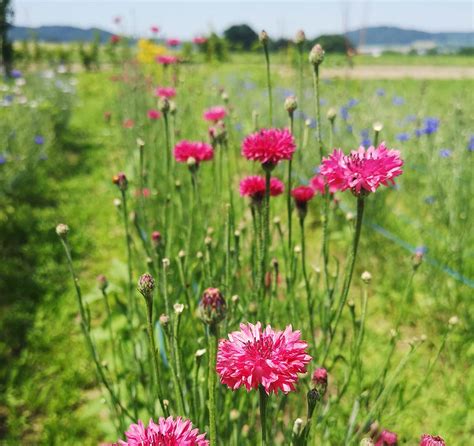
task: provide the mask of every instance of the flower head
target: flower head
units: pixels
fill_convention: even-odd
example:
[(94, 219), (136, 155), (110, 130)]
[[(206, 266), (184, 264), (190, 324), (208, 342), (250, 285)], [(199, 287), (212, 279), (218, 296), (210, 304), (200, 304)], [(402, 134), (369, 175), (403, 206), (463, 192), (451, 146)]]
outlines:
[(161, 112), (155, 109), (151, 109), (147, 111), (147, 115), (149, 119), (153, 120), (157, 120), (157, 119), (161, 118)]
[(119, 173), (113, 176), (112, 180), (113, 184), (117, 185), (118, 187), (121, 191), (125, 191), (127, 189), (128, 185), (128, 181), (126, 176), (124, 172), (119, 172)]
[(315, 194), (315, 192), (313, 188), (308, 186), (301, 186), (294, 188), (291, 192), (291, 194), (295, 201), (297, 205), (300, 204), (306, 203), (312, 199)]
[(396, 446), (398, 441), (398, 438), (396, 433), (391, 432), (387, 430), (383, 430), (380, 435), (376, 443), (375, 442), (375, 446)]
[(311, 50), (309, 54), (309, 62), (315, 66), (318, 66), (323, 62), (324, 58), (325, 52), (320, 44), (315, 44)]
[(151, 300), (155, 286), (155, 281), (153, 277), (148, 273), (144, 273), (146, 274), (141, 275), (138, 281), (137, 288), (141, 295), (142, 294), (147, 300)]
[(349, 155), (344, 155), (341, 149), (336, 149), (328, 158), (324, 158), (319, 172), (324, 176), (330, 187), (334, 186), (342, 190), (351, 189), (355, 195), (359, 195), (363, 192), (375, 192), (378, 187), (382, 184), (387, 186), (389, 183), (394, 184), (394, 178), (402, 174), (402, 169), (403, 161), (401, 160), (399, 151), (387, 149), (383, 142), (376, 148), (372, 146), (367, 149), (361, 147), (357, 150), (352, 151)]
[(242, 144), (242, 155), (249, 160), (258, 161), (265, 165), (274, 166), (279, 162), (283, 160), (290, 160), (296, 148), (294, 139), (290, 132), (286, 129), (272, 129), (263, 129), (246, 137)]
[(208, 446), (209, 442), (205, 438), (205, 434), (200, 434), (198, 429), (193, 429), (191, 421), (182, 419), (181, 416), (175, 419), (171, 416), (167, 418), (159, 418), (158, 423), (154, 423), (151, 418), (146, 428), (140, 419), (137, 424), (131, 424), (128, 431), (125, 434), (127, 441), (118, 440), (118, 444), (122, 446)]
[(218, 288), (207, 288), (204, 292), (199, 303), (199, 313), (201, 320), (207, 324), (216, 324), (220, 322), (225, 318), (227, 309), (226, 304), (224, 297)]
[(171, 87), (157, 87), (155, 91), (155, 96), (162, 98), (165, 98), (170, 99), (175, 97), (176, 96), (176, 92), (175, 88)]
[(207, 42), (207, 38), (202, 36), (198, 36), (193, 39), (193, 43), (197, 45), (202, 45), (206, 43)]
[(184, 140), (176, 144), (174, 148), (174, 156), (177, 162), (186, 163), (190, 163), (193, 159), (195, 164), (198, 164), (203, 161), (207, 161), (212, 159), (214, 154), (212, 146), (206, 143)]
[(312, 358), (306, 353), (307, 343), (301, 340), (299, 331), (293, 331), (290, 324), (284, 331), (274, 331), (269, 324), (263, 331), (261, 325), (258, 321), (255, 325), (249, 323), (240, 325), (240, 331), (236, 331), (229, 334), (227, 339), (221, 340), (219, 344), (216, 369), (220, 377), (221, 382), (233, 390), (243, 386), (249, 391), (262, 385), (268, 395), (272, 392), (276, 393), (280, 390), (285, 393), (295, 390), (295, 384), (298, 379), (298, 373), (306, 373), (306, 366)]
[(155, 25), (152, 25), (150, 29), (153, 34), (157, 34), (159, 31), (159, 27)]
[(176, 38), (168, 38), (166, 42), (168, 46), (174, 47), (180, 45), (180, 40)]
[(176, 56), (168, 55), (161, 55), (156, 57), (156, 61), (160, 64), (166, 66), (177, 63), (178, 62), (178, 58)]
[(439, 436), (434, 436), (427, 434), (423, 434), (420, 440), (420, 442), (419, 446), (446, 446), (446, 444), (443, 438)]
[(208, 121), (216, 122), (222, 120), (226, 117), (227, 113), (225, 107), (221, 106), (215, 106), (206, 110), (203, 114), (203, 118)]
[[(240, 196), (249, 196), (254, 202), (259, 203), (262, 201), (265, 195), (266, 186), (266, 182), (264, 177), (260, 176), (248, 176), (241, 180), (240, 185)], [(277, 196), (283, 193), (284, 189), (284, 184), (278, 178), (272, 177), (270, 180), (270, 196)]]

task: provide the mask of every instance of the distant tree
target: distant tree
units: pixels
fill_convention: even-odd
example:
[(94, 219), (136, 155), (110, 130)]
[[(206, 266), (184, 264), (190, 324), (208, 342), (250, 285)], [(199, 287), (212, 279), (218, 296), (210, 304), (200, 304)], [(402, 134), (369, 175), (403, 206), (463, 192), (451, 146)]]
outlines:
[(8, 32), (11, 26), (14, 14), (12, 5), (11, 4), (11, 0), (0, 0), (0, 29), (1, 51), (1, 57), (5, 72), (5, 74), (9, 77), (12, 69), (14, 54), (12, 42), (9, 39)]
[(231, 49), (238, 50), (245, 50), (247, 51), (251, 49), (253, 44), (258, 40), (258, 36), (256, 32), (246, 24), (232, 26), (224, 31), (224, 36), (230, 45)]
[(474, 47), (463, 47), (458, 50), (457, 54), (467, 56), (474, 56)]
[(341, 53), (346, 54), (350, 50), (354, 50), (353, 44), (343, 35), (322, 35), (313, 40), (312, 44), (320, 43), (324, 49), (328, 53)]

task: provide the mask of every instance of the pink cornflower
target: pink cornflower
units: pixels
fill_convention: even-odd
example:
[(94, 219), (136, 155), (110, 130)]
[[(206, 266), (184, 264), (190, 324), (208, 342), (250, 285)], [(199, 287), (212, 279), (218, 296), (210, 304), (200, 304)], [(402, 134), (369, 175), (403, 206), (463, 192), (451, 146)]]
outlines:
[[(310, 185), (315, 191), (317, 193), (324, 195), (325, 191), (325, 184), (326, 184), (323, 176), (319, 174), (318, 174), (311, 178), (310, 181)], [(333, 194), (338, 191), (338, 188), (333, 185), (329, 187), (329, 194)]]
[(121, 40), (120, 36), (114, 34), (114, 35), (111, 36), (110, 39), (111, 44), (116, 44)]
[(129, 119), (125, 119), (122, 124), (124, 128), (130, 129), (133, 128), (135, 123), (134, 122), (132, 119), (128, 118)]
[(167, 419), (160, 417), (156, 425), (151, 418), (146, 428), (140, 419), (137, 424), (131, 424), (128, 431), (125, 434), (127, 441), (118, 440), (118, 445), (125, 446), (208, 446), (209, 442), (205, 438), (205, 434), (200, 434), (198, 429), (193, 429), (191, 421), (182, 419), (181, 416), (175, 419), (170, 416)]
[(198, 36), (193, 39), (193, 43), (195, 43), (197, 45), (201, 45), (207, 42), (207, 38), (206, 38), (202, 36)]
[(175, 47), (179, 45), (180, 44), (180, 40), (176, 38), (168, 38), (166, 42), (168, 46)]
[(157, 87), (155, 91), (155, 96), (170, 99), (175, 97), (176, 95), (176, 89), (172, 87)]
[(327, 385), (328, 377), (328, 373), (326, 369), (324, 368), (317, 368), (314, 372), (312, 376), (312, 380), (314, 384), (319, 385)]
[(156, 57), (156, 61), (161, 64), (166, 66), (172, 64), (174, 64), (178, 62), (178, 58), (176, 56), (168, 55), (161, 55)]
[(446, 444), (443, 438), (439, 436), (434, 436), (427, 434), (423, 434), (421, 438), (419, 446), (446, 446)]
[(208, 109), (203, 113), (203, 117), (205, 120), (210, 121), (216, 122), (222, 120), (226, 117), (227, 113), (225, 107), (221, 106), (215, 106)]
[(295, 201), (297, 205), (303, 204), (306, 203), (312, 199), (315, 194), (315, 193), (314, 189), (308, 186), (301, 186), (294, 188), (291, 192), (291, 194)]
[(220, 381), (234, 391), (240, 387), (245, 386), (248, 391), (262, 386), (268, 395), (272, 392), (276, 394), (280, 390), (285, 394), (295, 389), (295, 384), (298, 379), (298, 373), (306, 373), (306, 366), (312, 358), (306, 353), (307, 343), (301, 340), (299, 331), (293, 331), (290, 324), (284, 331), (274, 331), (269, 324), (263, 331), (259, 321), (254, 325), (250, 323), (240, 325), (240, 331), (236, 331), (229, 334), (227, 339), (220, 340), (218, 349), (216, 370), (220, 376)]
[(387, 430), (384, 430), (380, 435), (376, 443), (375, 442), (375, 446), (396, 446), (398, 441), (398, 438), (396, 433), (391, 432)]
[(336, 149), (328, 158), (324, 158), (319, 172), (324, 176), (330, 187), (333, 186), (341, 190), (351, 189), (355, 195), (359, 195), (363, 193), (375, 192), (378, 187), (382, 184), (386, 186), (390, 183), (394, 185), (394, 178), (402, 174), (402, 168), (403, 162), (400, 156), (400, 152), (395, 150), (387, 149), (383, 142), (376, 148), (372, 146), (367, 149), (361, 147), (357, 150), (352, 151), (349, 155), (344, 155), (341, 149)]
[[(263, 199), (265, 195), (266, 187), (266, 181), (264, 177), (260, 176), (248, 176), (241, 180), (239, 188), (241, 196), (248, 196), (257, 203), (260, 203)], [(277, 178), (273, 177), (270, 180), (270, 196), (277, 196), (283, 193), (284, 189), (284, 183)]]
[(154, 109), (151, 109), (147, 111), (147, 115), (149, 119), (154, 120), (156, 120), (161, 118), (161, 114), (158, 110)]
[(157, 34), (159, 31), (159, 27), (154, 25), (150, 27), (150, 29), (153, 34)]
[(264, 166), (273, 167), (279, 162), (283, 160), (290, 160), (296, 148), (293, 136), (287, 129), (263, 129), (248, 136), (243, 140), (241, 154), (247, 159), (261, 162)]
[(206, 143), (184, 140), (176, 144), (174, 148), (174, 156), (177, 162), (188, 163), (194, 163), (198, 164), (203, 161), (207, 161), (213, 159), (214, 152), (212, 146)]

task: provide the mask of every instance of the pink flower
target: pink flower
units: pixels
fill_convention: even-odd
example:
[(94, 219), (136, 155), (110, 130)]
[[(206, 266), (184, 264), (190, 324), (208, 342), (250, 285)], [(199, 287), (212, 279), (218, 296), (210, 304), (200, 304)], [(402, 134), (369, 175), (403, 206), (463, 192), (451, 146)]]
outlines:
[(170, 99), (175, 97), (176, 96), (176, 92), (175, 88), (171, 87), (157, 87), (155, 91), (155, 96)]
[(176, 56), (168, 55), (162, 55), (156, 57), (156, 61), (161, 64), (166, 66), (172, 64), (174, 64), (178, 62), (178, 58)]
[(398, 438), (396, 433), (391, 432), (387, 430), (384, 430), (380, 435), (375, 445), (376, 446), (396, 446), (398, 441)]
[(204, 112), (203, 117), (205, 120), (210, 121), (216, 122), (225, 118), (227, 114), (225, 107), (221, 106), (215, 106), (208, 109)]
[(446, 446), (446, 444), (443, 438), (439, 436), (434, 436), (427, 434), (423, 434), (421, 438), (419, 446)]
[(134, 121), (132, 119), (128, 118), (129, 119), (125, 119), (122, 124), (124, 128), (130, 129), (134, 127)]
[[(310, 179), (310, 186), (314, 189), (316, 193), (321, 193), (319, 194), (324, 195), (325, 191), (325, 181), (323, 176), (318, 174), (316, 175)], [(331, 195), (338, 191), (338, 188), (332, 185), (328, 188)]]
[(153, 34), (157, 34), (159, 31), (159, 27), (154, 25), (150, 27), (150, 29)]
[(291, 192), (291, 194), (295, 201), (297, 205), (306, 203), (312, 199), (315, 194), (315, 193), (314, 189), (308, 186), (301, 186), (294, 188)]
[(265, 165), (272, 166), (276, 165), (280, 160), (290, 160), (296, 148), (293, 136), (287, 129), (263, 129), (258, 132), (252, 134), (246, 137), (242, 144), (242, 155), (246, 158), (250, 160), (258, 161)]
[(111, 36), (110, 39), (111, 44), (116, 44), (121, 40), (120, 36), (114, 34), (114, 35)]
[(208, 446), (209, 442), (205, 438), (205, 434), (200, 434), (198, 429), (193, 429), (191, 421), (182, 419), (181, 417), (174, 419), (171, 416), (166, 419), (161, 417), (156, 425), (151, 418), (148, 425), (145, 429), (145, 427), (140, 419), (137, 424), (130, 425), (129, 429), (125, 434), (127, 441), (118, 440), (118, 444), (122, 446)]
[(166, 42), (168, 46), (174, 47), (179, 45), (180, 44), (180, 40), (176, 38), (170, 38), (169, 40), (168, 38)]
[[(248, 196), (257, 202), (261, 202), (265, 196), (266, 184), (265, 178), (260, 176), (248, 176), (241, 180), (240, 185), (240, 196)], [(284, 189), (284, 184), (278, 178), (272, 177), (270, 180), (270, 196), (277, 196), (283, 193)]]
[(386, 186), (390, 183), (394, 184), (394, 178), (402, 174), (402, 169), (403, 161), (401, 160), (399, 151), (387, 149), (383, 142), (376, 149), (372, 146), (366, 150), (363, 146), (349, 154), (351, 155), (344, 155), (341, 149), (336, 149), (328, 158), (324, 158), (320, 170), (321, 174), (324, 176), (330, 187), (333, 186), (341, 190), (351, 189), (355, 195), (359, 195), (363, 192), (375, 192), (378, 187), (382, 184)]
[(295, 384), (298, 379), (298, 373), (306, 373), (306, 366), (312, 358), (306, 353), (307, 343), (301, 340), (299, 331), (292, 331), (291, 324), (283, 331), (274, 331), (269, 324), (263, 331), (259, 321), (255, 325), (249, 323), (240, 325), (241, 331), (236, 331), (229, 334), (228, 339), (224, 339), (219, 342), (216, 370), (220, 376), (221, 382), (233, 390), (245, 386), (247, 390), (256, 389), (261, 385), (269, 395), (272, 391), (276, 394), (280, 390), (285, 394), (295, 389)]
[(213, 159), (214, 152), (212, 146), (206, 143), (183, 140), (176, 144), (174, 148), (174, 156), (177, 162), (188, 163), (193, 161), (197, 164), (203, 161), (207, 161)]
[(317, 368), (314, 372), (312, 376), (312, 380), (314, 384), (319, 385), (327, 385), (328, 378), (328, 374), (326, 369), (324, 368)]
[(195, 43), (197, 45), (201, 45), (207, 42), (207, 38), (206, 38), (202, 36), (198, 36), (193, 39), (193, 43)]
[(154, 109), (149, 109), (147, 113), (148, 118), (152, 120), (156, 120), (161, 118), (161, 114), (158, 110)]

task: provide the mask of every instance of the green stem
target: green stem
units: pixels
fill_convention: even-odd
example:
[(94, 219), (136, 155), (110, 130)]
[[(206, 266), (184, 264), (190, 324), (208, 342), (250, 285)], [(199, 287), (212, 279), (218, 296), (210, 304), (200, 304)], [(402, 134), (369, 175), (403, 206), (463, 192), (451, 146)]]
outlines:
[(357, 201), (357, 210), (356, 225), (354, 234), (352, 250), (351, 251), (348, 265), (341, 295), (334, 325), (330, 333), (330, 337), (324, 352), (322, 364), (324, 365), (329, 353), (330, 348), (335, 336), (336, 330), (342, 314), (342, 312), (346, 302), (350, 287), (355, 264), (360, 237), (362, 226), (363, 215), (365, 202), (365, 198), (362, 196), (358, 196)]
[(165, 140), (166, 158), (166, 162), (167, 172), (171, 171), (170, 170), (171, 151), (170, 142), (169, 127), (168, 112), (164, 112), (163, 115), (164, 119), (165, 133)]
[(320, 161), (322, 162), (323, 154), (323, 146), (321, 134), (321, 122), (320, 103), (320, 99), (319, 76), (319, 66), (314, 64), (313, 77), (314, 103), (317, 123), (317, 138), (319, 150), (320, 157)]
[(217, 446), (217, 429), (216, 414), (217, 410), (216, 401), (216, 363), (217, 351), (218, 329), (217, 325), (209, 326), (209, 371), (208, 369), (209, 376), (208, 382), (209, 404), (209, 417), (210, 439), (210, 446)]
[(261, 446), (267, 446), (267, 430), (266, 421), (267, 399), (268, 397), (263, 386), (261, 384), (259, 387), (259, 401), (260, 411), (261, 433)]
[(125, 189), (120, 192), (122, 193), (123, 213), (123, 219), (124, 223), (127, 254), (127, 260), (128, 282), (127, 293), (132, 311), (132, 315), (135, 307), (135, 300), (132, 291), (132, 282), (133, 278), (132, 265), (131, 242), (128, 219), (127, 200)]
[(273, 124), (273, 120), (272, 89), (271, 83), (270, 66), (270, 61), (268, 48), (267, 44), (264, 44), (264, 50), (266, 63), (267, 85), (268, 92), (269, 110), (269, 125), (271, 128)]
[(304, 217), (300, 217), (301, 240), (302, 250), (302, 268), (305, 285), (306, 291), (307, 302), (309, 323), (311, 334), (311, 339), (314, 343), (315, 330), (313, 318), (313, 307), (312, 300), (310, 283), (308, 277), (306, 267), (306, 259), (305, 238), (304, 221)]
[[(288, 163), (287, 198), (287, 208), (288, 230), (288, 253), (291, 259), (292, 245), (292, 201), (291, 197), (292, 181), (292, 159), (290, 159)], [(293, 113), (291, 111), (290, 116), (290, 128), (292, 135), (293, 133), (294, 121), (293, 117)], [(291, 281), (291, 277), (288, 277), (287, 281)], [(288, 272), (290, 272), (292, 268), (288, 268)]]

